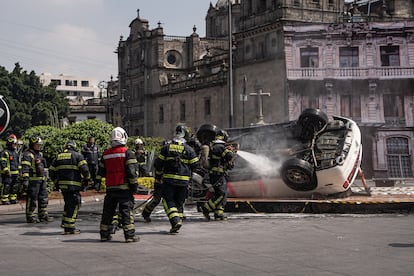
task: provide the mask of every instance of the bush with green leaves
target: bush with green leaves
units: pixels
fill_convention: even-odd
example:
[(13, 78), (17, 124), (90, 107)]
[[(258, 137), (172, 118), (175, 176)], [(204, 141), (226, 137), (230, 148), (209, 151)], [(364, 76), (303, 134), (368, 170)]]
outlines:
[(90, 119), (74, 124), (72, 124), (63, 129), (63, 130), (49, 126), (39, 126), (33, 127), (27, 130), (22, 138), (27, 146), (31, 136), (36, 135), (42, 138), (43, 142), (43, 146), (42, 150), (47, 161), (50, 162), (55, 158), (58, 153), (62, 152), (67, 141), (72, 139), (77, 145), (79, 150), (88, 141), (90, 136), (94, 136), (96, 144), (97, 144), (101, 151), (107, 148), (109, 144), (110, 133), (113, 128), (112, 124), (107, 123), (100, 120)]
[[(88, 141), (91, 136), (95, 137), (95, 141), (99, 148), (101, 153), (106, 149), (110, 147), (110, 134), (114, 126), (110, 124), (97, 119), (89, 119), (68, 126), (62, 130), (61, 129), (49, 126), (39, 126), (33, 127), (27, 130), (22, 138), (25, 144), (28, 145), (30, 137), (34, 135), (41, 137), (43, 141), (43, 146), (42, 151), (49, 164), (60, 152), (62, 152), (67, 141), (72, 139), (76, 143), (79, 151)], [(150, 152), (153, 151), (157, 154), (159, 152), (161, 145), (164, 139), (160, 137), (138, 137), (143, 140), (146, 150)], [(135, 148), (134, 142), (137, 136), (133, 136), (128, 138), (127, 146), (131, 149)]]

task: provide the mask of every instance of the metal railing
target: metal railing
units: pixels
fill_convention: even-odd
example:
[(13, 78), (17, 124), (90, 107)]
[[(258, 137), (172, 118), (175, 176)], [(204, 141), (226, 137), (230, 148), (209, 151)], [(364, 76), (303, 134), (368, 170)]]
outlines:
[(369, 68), (347, 67), (342, 68), (295, 68), (287, 69), (287, 78), (292, 80), (297, 79), (315, 79), (315, 80), (328, 78), (341, 79), (356, 79), (377, 78), (381, 79), (410, 78), (414, 78), (414, 67), (377, 67)]

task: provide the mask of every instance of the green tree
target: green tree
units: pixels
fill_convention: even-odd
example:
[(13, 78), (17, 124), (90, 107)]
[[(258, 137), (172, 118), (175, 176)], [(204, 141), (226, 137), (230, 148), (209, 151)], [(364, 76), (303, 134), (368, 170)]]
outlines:
[(40, 82), (39, 78), (34, 71), (27, 73), (17, 62), (13, 71), (9, 73), (4, 67), (0, 67), (0, 92), (9, 107), (11, 116), (9, 126), (3, 135), (14, 133), (19, 136), (22, 136), (26, 130), (33, 126), (46, 125), (50, 125), (56, 127), (60, 127), (59, 120), (69, 115), (69, 106), (68, 101), (62, 93), (57, 92), (55, 86), (44, 87)]

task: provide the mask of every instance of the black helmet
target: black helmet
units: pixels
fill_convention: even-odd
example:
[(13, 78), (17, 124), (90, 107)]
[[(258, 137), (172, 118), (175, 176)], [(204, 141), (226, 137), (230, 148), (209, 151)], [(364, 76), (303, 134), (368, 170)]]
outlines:
[(226, 133), (228, 132), (222, 129), (219, 129), (216, 134), (216, 135), (215, 139), (217, 140), (221, 140), (225, 142), (227, 142), (227, 141), (229, 137), (228, 133)]
[(34, 135), (35, 136), (31, 136), (29, 140), (29, 147), (33, 147), (36, 144), (42, 145), (43, 143), (42, 139), (38, 136)]
[(65, 145), (65, 148), (68, 149), (70, 148), (76, 151), (77, 150), (77, 146), (75, 141), (71, 140), (68, 140)]
[(190, 138), (189, 132), (187, 127), (184, 125), (180, 125), (182, 124), (178, 125), (177, 125), (175, 130), (174, 137), (177, 138), (182, 138), (186, 139), (186, 140)]

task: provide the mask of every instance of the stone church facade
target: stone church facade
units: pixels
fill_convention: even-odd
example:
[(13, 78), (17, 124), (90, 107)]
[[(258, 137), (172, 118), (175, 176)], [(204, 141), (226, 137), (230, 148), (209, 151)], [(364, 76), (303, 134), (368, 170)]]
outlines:
[(177, 122), (185, 123), (195, 130), (202, 124), (211, 123), (223, 128), (240, 127), (257, 124), (284, 122), (296, 119), (302, 110), (308, 107), (320, 108), (330, 116), (339, 115), (353, 118), (360, 126), (363, 134), (364, 155), (363, 166), (367, 177), (376, 179), (378, 184), (387, 184), (413, 178), (414, 114), (414, 26), (412, 2), (407, 0), (381, 1), (368, 0), (344, 4), (343, 0), (233, 0), (231, 7), (232, 36), (230, 41), (228, 33), (229, 6), (227, 0), (219, 0), (215, 5), (211, 4), (206, 14), (206, 37), (199, 37), (196, 26), (188, 37), (169, 36), (164, 34), (161, 24), (149, 30), (149, 22), (138, 15), (130, 24), (130, 35), (125, 39), (121, 37), (117, 50), (119, 63), (118, 96), (112, 100), (114, 115), (131, 135), (158, 136), (169, 138)]

